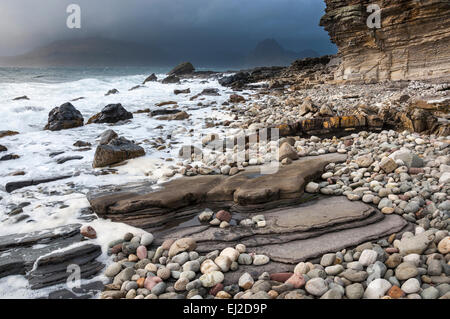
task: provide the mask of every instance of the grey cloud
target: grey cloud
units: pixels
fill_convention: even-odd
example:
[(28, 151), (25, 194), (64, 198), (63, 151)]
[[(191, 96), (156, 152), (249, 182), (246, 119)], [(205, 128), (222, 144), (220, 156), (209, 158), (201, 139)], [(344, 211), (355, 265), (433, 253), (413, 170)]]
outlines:
[[(55, 40), (75, 37), (98, 36), (154, 44), (169, 50), (176, 50), (190, 54), (213, 54), (219, 52), (241, 52), (251, 49), (260, 41), (266, 38), (275, 38), (285, 47), (292, 50), (313, 49), (323, 54), (334, 52), (334, 47), (330, 42), (327, 34), (318, 24), (326, 5), (320, 0), (125, 0), (2, 0), (0, 4), (0, 55), (18, 54)], [(79, 4), (82, 11), (82, 28), (78, 30), (69, 30), (65, 25), (67, 17), (66, 8), (71, 3)]]

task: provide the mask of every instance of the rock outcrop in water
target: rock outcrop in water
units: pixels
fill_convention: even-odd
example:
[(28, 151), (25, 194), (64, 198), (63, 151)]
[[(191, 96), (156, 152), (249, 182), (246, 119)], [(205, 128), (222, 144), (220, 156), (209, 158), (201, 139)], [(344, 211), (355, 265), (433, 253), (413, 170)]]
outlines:
[(122, 137), (116, 137), (111, 140), (106, 144), (102, 144), (98, 146), (95, 153), (93, 166), (94, 168), (103, 167), (114, 164), (119, 163), (128, 159), (144, 156), (145, 152), (143, 148), (126, 139)]
[(194, 66), (189, 62), (185, 62), (180, 64), (171, 70), (168, 74), (169, 76), (171, 75), (175, 75), (177, 76), (189, 74), (193, 73), (195, 70)]
[(368, 0), (325, 0), (327, 6), (326, 13), (322, 18), (320, 24), (328, 31), (332, 41), (338, 46), (342, 62), (335, 74), (336, 80), (342, 80), (368, 82), (387, 80), (408, 80), (433, 79), (449, 76), (450, 68), (450, 4), (448, 0), (433, 0), (421, 1), (399, 0), (385, 0), (377, 2), (381, 9), (381, 28), (368, 28), (367, 21), (371, 12), (367, 13), (367, 7), (375, 2)]
[(70, 274), (67, 270), (69, 265), (75, 264), (80, 266), (82, 280), (91, 277), (104, 267), (103, 264), (96, 260), (101, 253), (101, 247), (87, 242), (81, 245), (82, 237), (79, 223), (65, 226), (29, 233), (25, 236), (22, 234), (15, 234), (0, 237), (0, 255), (6, 254), (0, 260), (0, 278), (11, 275), (26, 275), (32, 289), (36, 289), (66, 282)]
[(45, 127), (44, 130), (58, 131), (60, 130), (83, 126), (84, 119), (80, 112), (70, 103), (66, 103), (57, 108), (52, 109), (49, 114), (48, 123)]
[(123, 120), (127, 120), (133, 118), (133, 114), (129, 112), (120, 104), (109, 104), (103, 108), (101, 112), (95, 115), (88, 120), (87, 124), (96, 123), (115, 123)]

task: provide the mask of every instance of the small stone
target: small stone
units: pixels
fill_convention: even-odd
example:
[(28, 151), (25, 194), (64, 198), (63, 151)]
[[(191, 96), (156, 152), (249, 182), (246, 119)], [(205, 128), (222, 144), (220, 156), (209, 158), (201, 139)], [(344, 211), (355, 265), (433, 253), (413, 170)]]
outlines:
[(307, 292), (315, 296), (321, 297), (328, 289), (328, 286), (325, 280), (321, 278), (313, 278), (306, 282), (306, 284), (305, 288)]
[(210, 259), (206, 259), (201, 265), (200, 269), (201, 273), (205, 274), (216, 271), (219, 271), (220, 269), (214, 262), (214, 261)]
[(435, 299), (439, 298), (439, 290), (434, 287), (431, 286), (423, 290), (420, 294), (420, 296), (424, 299)]
[(385, 295), (387, 291), (391, 288), (392, 284), (388, 281), (384, 279), (379, 278), (374, 280), (367, 286), (367, 287), (364, 293), (364, 298), (369, 299), (379, 299)]
[(222, 272), (218, 271), (213, 271), (206, 274), (202, 275), (199, 279), (204, 287), (212, 287), (217, 284), (222, 282), (224, 280), (224, 276)]
[(296, 289), (302, 288), (305, 284), (306, 282), (303, 276), (301, 275), (294, 274), (284, 283), (289, 284), (291, 284)]
[(171, 273), (170, 269), (166, 268), (160, 268), (157, 272), (157, 276), (161, 278), (162, 280), (166, 280), (170, 278), (171, 274)]
[(253, 265), (257, 266), (264, 265), (270, 262), (270, 258), (268, 256), (262, 255), (255, 255), (253, 258)]
[(395, 273), (396, 278), (400, 280), (406, 280), (410, 278), (412, 278), (418, 275), (418, 270), (413, 264), (405, 262), (403, 262), (396, 268)]
[(88, 225), (87, 225), (80, 227), (80, 231), (81, 235), (87, 238), (93, 239), (97, 238), (97, 234), (94, 228)]
[(222, 272), (228, 272), (230, 269), (231, 265), (233, 261), (227, 256), (221, 255), (219, 255), (214, 261), (215, 264), (219, 267)]
[(144, 283), (144, 287), (150, 291), (151, 291), (154, 286), (159, 283), (162, 282), (162, 279), (156, 276), (152, 276), (154, 277), (148, 277), (146, 278)]
[(151, 263), (148, 263), (145, 267), (144, 269), (148, 271), (149, 272), (156, 274), (156, 273), (158, 269), (156, 265)]
[(223, 229), (231, 226), (230, 225), (228, 222), (224, 221), (223, 221), (219, 224), (219, 228)]
[(319, 192), (320, 188), (319, 184), (317, 183), (311, 182), (306, 185), (305, 190), (308, 193), (315, 193)]
[(376, 260), (378, 255), (376, 251), (372, 250), (366, 249), (361, 254), (359, 261), (363, 266), (368, 266), (374, 263), (375, 263)]
[(253, 278), (252, 277), (249, 273), (245, 273), (239, 278), (238, 285), (245, 290), (247, 290), (251, 288), (253, 286), (254, 282)]
[(230, 213), (229, 212), (224, 210), (220, 210), (220, 211), (216, 213), (216, 218), (220, 220), (222, 222), (224, 221), (228, 223), (230, 222), (232, 217)]
[(167, 286), (166, 283), (162, 282), (158, 282), (151, 290), (151, 293), (157, 296), (161, 295), (162, 294), (166, 291)]
[(438, 247), (437, 247), (439, 252), (444, 255), (450, 253), (450, 236), (447, 236), (439, 242)]
[(363, 297), (364, 293), (364, 289), (362, 284), (358, 283), (354, 283), (345, 287), (345, 293), (348, 299), (360, 299)]
[(143, 246), (147, 246), (151, 245), (154, 239), (154, 236), (152, 234), (148, 233), (143, 233), (141, 237), (140, 244)]
[(169, 257), (173, 257), (181, 252), (188, 251), (194, 251), (197, 246), (195, 239), (191, 238), (183, 238), (177, 240), (170, 246), (169, 253)]
[(336, 254), (332, 253), (328, 254), (326, 254), (322, 256), (320, 263), (323, 267), (326, 267), (334, 264), (336, 258)]
[(253, 259), (252, 258), (249, 254), (243, 253), (241, 253), (238, 258), (238, 263), (241, 265), (251, 265), (253, 263)]
[(387, 294), (393, 299), (399, 299), (405, 296), (405, 292), (401, 290), (398, 286), (392, 286), (389, 290)]
[(213, 211), (210, 210), (206, 210), (202, 212), (198, 217), (201, 222), (207, 222), (211, 219), (213, 215)]
[(229, 257), (231, 261), (237, 261), (240, 254), (239, 253), (237, 250), (231, 247), (226, 247), (220, 254), (221, 256), (225, 256)]
[(402, 290), (407, 294), (411, 294), (416, 293), (420, 291), (420, 285), (419, 281), (415, 278), (411, 278), (406, 281), (405, 281), (401, 287)]
[(186, 286), (189, 282), (190, 281), (186, 278), (181, 278), (177, 280), (174, 285), (174, 289), (177, 291), (184, 291), (186, 290)]
[(385, 262), (386, 265), (390, 268), (395, 268), (402, 262), (402, 258), (400, 254), (396, 253), (395, 253), (391, 255), (390, 255), (386, 261)]
[(139, 246), (136, 251), (137, 257), (141, 260), (146, 259), (148, 255), (148, 252), (145, 246), (143, 245), (144, 246)]
[(108, 277), (113, 277), (117, 275), (121, 270), (122, 269), (122, 265), (118, 263), (113, 263), (107, 267), (105, 271), (105, 275)]
[(237, 244), (235, 248), (240, 254), (241, 252), (241, 254), (246, 252), (246, 246), (242, 244)]
[(303, 262), (301, 262), (295, 267), (294, 272), (295, 274), (299, 274), (300, 275), (308, 273), (310, 271), (310, 267), (305, 263)]

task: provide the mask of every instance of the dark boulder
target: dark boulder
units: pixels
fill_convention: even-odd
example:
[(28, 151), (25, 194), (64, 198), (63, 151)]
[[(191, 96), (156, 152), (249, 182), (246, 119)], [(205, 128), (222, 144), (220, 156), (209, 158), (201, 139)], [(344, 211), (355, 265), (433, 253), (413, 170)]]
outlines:
[(144, 84), (146, 84), (148, 82), (154, 82), (158, 80), (156, 75), (154, 74), (156, 73), (153, 73), (145, 79), (143, 83)]
[(66, 103), (58, 107), (57, 107), (50, 111), (48, 119), (48, 123), (44, 129), (47, 130), (56, 131), (78, 127), (83, 126), (84, 119), (80, 112), (70, 103)]
[(217, 88), (207, 88), (203, 90), (200, 94), (200, 95), (211, 96), (220, 96), (219, 91)]
[(117, 94), (120, 92), (116, 89), (112, 89), (108, 91), (105, 95), (105, 96), (114, 95), (112, 94)]
[(112, 139), (108, 144), (99, 145), (96, 150), (94, 158), (93, 166), (94, 168), (103, 167), (122, 162), (126, 160), (146, 155), (143, 148), (122, 137)]
[(15, 154), (7, 154), (9, 155), (5, 155), (0, 158), (0, 161), (5, 161), (17, 159), (21, 156), (19, 156)]
[(193, 73), (195, 70), (194, 66), (189, 62), (185, 62), (180, 64), (171, 70), (168, 74), (169, 75), (175, 75), (179, 76), (180, 75), (184, 75)]
[(32, 180), (19, 181), (15, 182), (8, 182), (5, 186), (5, 190), (9, 193), (10, 193), (15, 190), (26, 187), (33, 186), (45, 183), (49, 183), (55, 181), (65, 179), (72, 177), (72, 175), (67, 175), (63, 176), (49, 178)]
[(177, 90), (179, 89), (174, 90), (174, 94), (176, 95), (181, 94), (187, 94), (191, 93), (190, 88), (189, 88), (182, 90)]
[(14, 101), (24, 100), (28, 100), (30, 99), (26, 96), (19, 96), (21, 97), (17, 97), (12, 100)]
[(7, 136), (11, 136), (19, 134), (19, 132), (7, 130), (5, 131), (0, 131), (0, 138), (7, 137)]
[(165, 84), (175, 84), (180, 82), (180, 78), (175, 75), (171, 75), (162, 80), (162, 83)]
[(129, 119), (133, 118), (133, 114), (129, 112), (120, 104), (109, 104), (103, 108), (101, 112), (95, 115), (88, 120), (87, 124), (96, 123), (115, 123), (120, 121)]
[(103, 132), (100, 137), (100, 141), (99, 144), (102, 145), (108, 144), (111, 140), (119, 136), (118, 135), (114, 130), (108, 130), (104, 132)]
[(7, 151), (7, 147), (6, 147), (2, 145), (0, 145), (0, 152), (4, 152)]
[(182, 112), (181, 110), (177, 109), (160, 109), (158, 110), (154, 110), (149, 113), (149, 115), (150, 117), (163, 115), (167, 115), (176, 114)]
[(56, 160), (57, 164), (62, 164), (69, 161), (74, 160), (78, 160), (83, 159), (83, 156), (66, 156), (68, 157), (63, 157)]

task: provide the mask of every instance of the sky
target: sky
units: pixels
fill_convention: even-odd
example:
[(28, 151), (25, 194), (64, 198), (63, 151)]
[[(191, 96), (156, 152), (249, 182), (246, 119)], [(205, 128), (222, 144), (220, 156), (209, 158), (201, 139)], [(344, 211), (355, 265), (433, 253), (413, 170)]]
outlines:
[[(170, 51), (176, 50), (181, 53), (206, 55), (227, 52), (244, 52), (253, 49), (259, 41), (269, 38), (275, 38), (286, 49), (297, 51), (312, 49), (321, 54), (336, 53), (335, 47), (330, 41), (327, 33), (319, 24), (320, 17), (324, 14), (325, 4), (320, 0), (0, 0), (0, 56), (18, 55), (58, 40), (87, 37), (102, 37), (119, 40), (124, 40), (155, 45)], [(81, 9), (81, 29), (67, 29), (66, 20), (69, 15), (66, 11), (69, 4), (78, 4)]]

